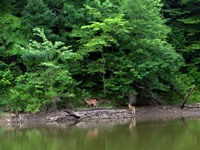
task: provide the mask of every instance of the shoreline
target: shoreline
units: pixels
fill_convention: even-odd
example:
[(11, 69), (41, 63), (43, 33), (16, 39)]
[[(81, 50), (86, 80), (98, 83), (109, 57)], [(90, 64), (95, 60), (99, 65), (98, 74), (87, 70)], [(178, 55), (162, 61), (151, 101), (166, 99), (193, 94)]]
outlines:
[(157, 106), (155, 107), (147, 106), (145, 107), (136, 107), (136, 115), (132, 115), (131, 111), (127, 109), (104, 108), (87, 109), (71, 110), (65, 110), (65, 109), (54, 112), (48, 113), (42, 113), (44, 112), (34, 114), (28, 113), (19, 113), (18, 117), (15, 114), (11, 113), (5, 113), (1, 115), (0, 120), (0, 125), (4, 125), (12, 123), (14, 124), (17, 123), (35, 124), (40, 123), (45, 124), (57, 122), (55, 123), (64, 123), (69, 124), (79, 122), (95, 122), (102, 121), (130, 119), (130, 120), (134, 118), (138, 121), (149, 120), (168, 119), (189, 118), (200, 118), (200, 108), (190, 108), (186, 107), (183, 109), (177, 106)]

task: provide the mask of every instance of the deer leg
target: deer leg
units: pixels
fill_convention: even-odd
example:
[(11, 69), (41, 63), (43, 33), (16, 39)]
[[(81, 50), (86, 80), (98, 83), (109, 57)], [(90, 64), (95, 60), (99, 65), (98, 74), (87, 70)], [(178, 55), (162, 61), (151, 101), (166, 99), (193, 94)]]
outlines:
[(94, 104), (93, 104), (96, 109), (97, 107), (96, 103), (95, 102)]

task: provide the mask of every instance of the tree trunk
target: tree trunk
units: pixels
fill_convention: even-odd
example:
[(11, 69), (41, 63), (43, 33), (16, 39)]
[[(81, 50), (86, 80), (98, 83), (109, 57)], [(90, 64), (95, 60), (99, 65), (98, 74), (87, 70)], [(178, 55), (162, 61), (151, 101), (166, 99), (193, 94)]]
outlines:
[(188, 98), (192, 92), (196, 87), (197, 86), (193, 86), (191, 90), (187, 93), (181, 105), (181, 109), (183, 109), (186, 102)]
[(136, 95), (135, 95), (130, 92), (128, 92), (128, 96), (129, 102), (130, 105), (134, 104), (135, 106), (136, 102)]

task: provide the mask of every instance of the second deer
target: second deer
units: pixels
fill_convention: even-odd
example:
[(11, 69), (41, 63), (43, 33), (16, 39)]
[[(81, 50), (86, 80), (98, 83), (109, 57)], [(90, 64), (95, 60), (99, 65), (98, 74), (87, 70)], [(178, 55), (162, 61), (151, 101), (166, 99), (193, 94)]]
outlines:
[(132, 113), (132, 116), (134, 114), (135, 116), (136, 111), (135, 106), (128, 104), (128, 106)]

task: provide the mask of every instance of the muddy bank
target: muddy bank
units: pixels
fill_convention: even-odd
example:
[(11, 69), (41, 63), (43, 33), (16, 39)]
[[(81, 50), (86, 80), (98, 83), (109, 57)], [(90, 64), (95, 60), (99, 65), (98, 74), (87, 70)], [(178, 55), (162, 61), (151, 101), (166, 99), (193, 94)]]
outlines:
[(188, 117), (200, 117), (200, 108), (191, 108), (187, 107), (183, 109), (180, 109), (180, 107), (174, 106), (160, 106), (158, 107), (140, 107), (136, 108), (136, 115), (132, 114), (132, 112), (126, 108), (125, 109), (103, 108), (99, 108), (93, 109), (95, 108), (88, 109), (90, 108), (78, 110), (61, 110), (56, 112), (48, 113), (40, 113), (34, 114), (22, 113), (17, 116), (14, 114), (10, 113), (6, 113), (2, 114), (0, 120), (0, 124), (15, 123), (41, 123), (62, 122), (68, 123), (79, 122), (86, 122), (90, 121), (107, 120), (118, 120), (127, 118), (131, 119), (136, 117), (137, 121), (141, 120), (168, 119), (174, 119), (183, 117), (187, 118)]

